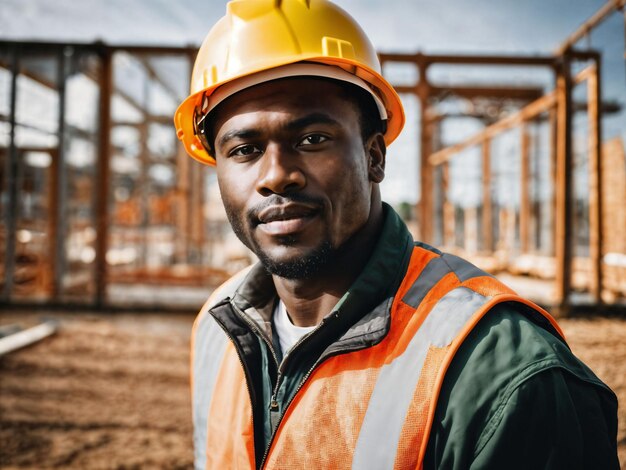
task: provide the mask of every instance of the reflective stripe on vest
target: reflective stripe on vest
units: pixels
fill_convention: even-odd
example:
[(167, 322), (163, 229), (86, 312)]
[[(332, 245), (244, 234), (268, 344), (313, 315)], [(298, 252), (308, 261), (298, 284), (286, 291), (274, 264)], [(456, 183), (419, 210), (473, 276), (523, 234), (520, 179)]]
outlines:
[[(505, 301), (522, 302), (546, 317), (560, 334), (560, 330), (548, 314), (533, 304), (520, 298), (499, 282), (462, 259), (415, 246), (407, 272), (392, 305), (390, 329), (386, 337), (375, 346), (331, 357), (322, 362), (309, 377), (287, 409), (273, 439), (264, 468), (277, 469), (324, 468), (345, 469), (397, 469), (420, 468), (424, 457), (438, 396), (447, 369), (456, 351), (475, 325), (495, 304)], [(233, 379), (224, 383), (219, 379), (219, 395), (232, 398), (210, 406), (209, 429), (216, 424), (221, 435), (216, 444), (209, 443), (208, 454), (217, 453), (215, 464), (208, 463), (207, 468), (254, 468), (254, 452), (249, 450), (251, 426), (250, 398), (242, 393), (242, 384)], [(234, 367), (246, 386), (243, 372), (235, 357), (234, 361), (225, 361), (221, 368)], [(221, 370), (220, 374), (233, 378), (237, 373)], [(234, 444), (228, 440), (241, 440), (241, 444)]]
[(227, 337), (211, 315), (205, 312), (198, 317), (194, 327), (194, 333), (192, 337), (192, 405), (194, 436), (194, 460), (196, 469), (203, 469), (206, 465), (206, 452), (208, 413), (226, 347), (229, 342)]

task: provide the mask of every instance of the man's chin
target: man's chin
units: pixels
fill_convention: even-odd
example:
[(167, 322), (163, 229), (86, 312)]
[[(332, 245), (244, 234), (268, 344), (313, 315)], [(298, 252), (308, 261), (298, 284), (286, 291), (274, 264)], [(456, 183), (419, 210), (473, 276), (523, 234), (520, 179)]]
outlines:
[(314, 250), (299, 256), (281, 257), (276, 257), (260, 250), (256, 253), (261, 263), (269, 273), (283, 278), (296, 280), (312, 278), (325, 268), (331, 262), (334, 257), (334, 250), (329, 242), (325, 242)]

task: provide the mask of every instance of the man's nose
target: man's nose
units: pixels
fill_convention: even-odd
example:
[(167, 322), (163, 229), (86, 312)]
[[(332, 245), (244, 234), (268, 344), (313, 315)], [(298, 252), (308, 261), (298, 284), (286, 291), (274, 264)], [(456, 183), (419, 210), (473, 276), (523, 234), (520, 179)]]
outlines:
[(279, 145), (270, 144), (266, 149), (260, 163), (261, 165), (256, 188), (259, 193), (264, 196), (268, 196), (272, 194), (283, 194), (301, 189), (306, 185), (306, 178), (299, 165), (298, 157), (294, 152)]

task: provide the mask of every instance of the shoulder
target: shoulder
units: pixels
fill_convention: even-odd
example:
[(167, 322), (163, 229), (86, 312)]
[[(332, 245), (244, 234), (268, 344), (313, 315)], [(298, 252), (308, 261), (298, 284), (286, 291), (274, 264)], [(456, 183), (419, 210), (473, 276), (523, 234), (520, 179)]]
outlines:
[(606, 388), (605, 384), (581, 361), (573, 353), (565, 341), (553, 331), (548, 330), (535, 321), (535, 317), (524, 313), (525, 306), (511, 302), (495, 305), (475, 327), (459, 350), (450, 367), (449, 384), (453, 393), (456, 381), (471, 380), (474, 386), (484, 389), (485, 381), (498, 384), (506, 384), (511, 388), (545, 369), (558, 368), (584, 381)]
[[(449, 368), (440, 395), (428, 450), (428, 459), (446, 467), (445, 462), (457, 461), (451, 468), (471, 468), (470, 463), (485, 459), (481, 465), (486, 465), (505, 449), (513, 453), (520, 450), (508, 446), (529, 445), (539, 449), (542, 445), (547, 453), (558, 452), (576, 455), (575, 443), (586, 445), (588, 454), (595, 447), (610, 446), (615, 443), (616, 413), (616, 401), (613, 393), (586, 365), (576, 358), (563, 340), (535, 323), (514, 304), (504, 303), (493, 308), (476, 326), (459, 350)], [(527, 467), (532, 461), (522, 459)], [(562, 443), (555, 441), (560, 434)]]
[(253, 266), (251, 265), (238, 272), (214, 290), (204, 304), (194, 322), (198, 323), (205, 317), (209, 310), (220, 302), (229, 297), (231, 298), (244, 281)]

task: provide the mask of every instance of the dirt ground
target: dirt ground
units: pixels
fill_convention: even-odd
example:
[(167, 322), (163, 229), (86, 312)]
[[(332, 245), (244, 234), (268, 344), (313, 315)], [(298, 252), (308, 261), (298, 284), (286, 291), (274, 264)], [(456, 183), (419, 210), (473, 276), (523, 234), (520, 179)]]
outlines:
[[(191, 423), (188, 384), (188, 340), (193, 318), (187, 315), (108, 314), (54, 314), (62, 326), (57, 334), (34, 345), (0, 358), (0, 468), (150, 469), (179, 469), (192, 467)], [(617, 394), (621, 404), (626, 404), (626, 319), (607, 318), (589, 319), (578, 318), (560, 321), (573, 349)], [(33, 324), (42, 316), (31, 313), (9, 312), (0, 314), (0, 324), (16, 323)], [(626, 466), (626, 407), (621, 406), (618, 441), (621, 464)]]

